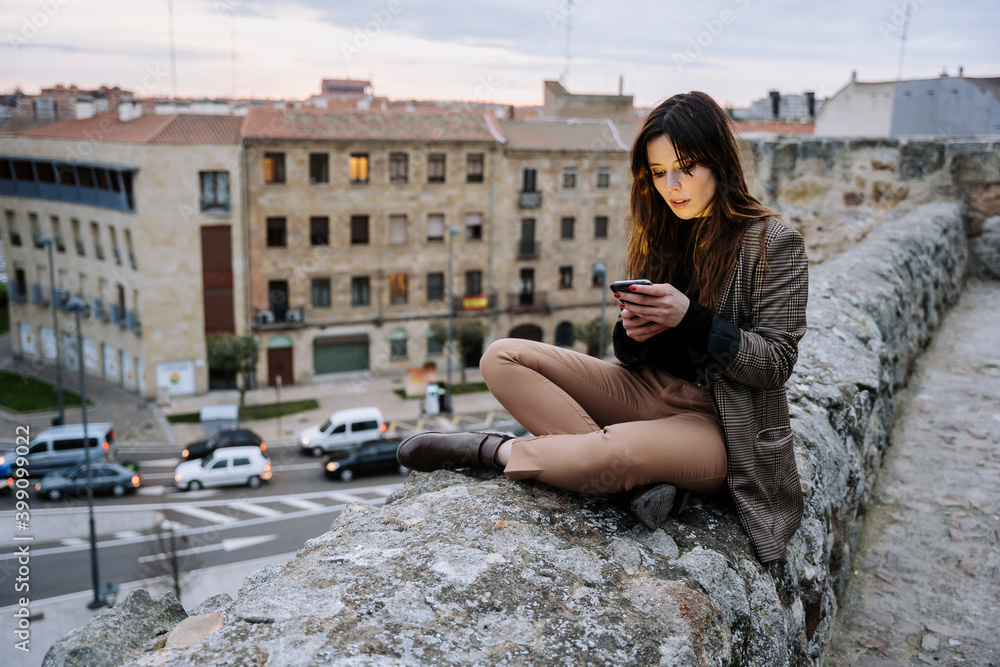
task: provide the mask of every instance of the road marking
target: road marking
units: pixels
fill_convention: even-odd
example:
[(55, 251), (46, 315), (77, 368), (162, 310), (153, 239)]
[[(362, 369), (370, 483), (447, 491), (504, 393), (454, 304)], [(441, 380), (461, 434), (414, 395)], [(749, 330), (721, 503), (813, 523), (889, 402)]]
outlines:
[(153, 496), (161, 496), (165, 494), (167, 488), (163, 485), (156, 486), (142, 486), (135, 492), (140, 495)]
[(138, 562), (143, 563), (166, 559), (176, 556), (181, 556), (212, 551), (222, 551), (229, 552), (276, 540), (277, 535), (261, 535), (236, 538), (223, 539), (221, 543), (192, 548), (176, 551), (172, 553), (160, 553), (138, 557)]
[(143, 473), (141, 477), (143, 481), (162, 480), (174, 480), (174, 473), (168, 472), (163, 472), (161, 473)]
[(141, 533), (133, 530), (124, 530), (113, 533), (113, 537), (120, 539), (126, 539), (138, 537), (141, 537)]
[(160, 522), (159, 527), (164, 531), (185, 532), (191, 528), (185, 524), (184, 524), (170, 520), (165, 520)]
[(180, 458), (165, 458), (161, 459), (157, 459), (142, 461), (140, 465), (143, 467), (175, 467), (180, 462)]
[(321, 504), (307, 499), (301, 498), (294, 498), (290, 497), (288, 498), (282, 498), (279, 502), (301, 509), (307, 510), (318, 509), (325, 506)]
[(60, 540), (63, 545), (69, 547), (75, 547), (88, 544), (88, 541), (78, 537), (70, 537), (68, 538), (64, 538)]
[(198, 507), (181, 504), (171, 505), (169, 509), (186, 515), (213, 523), (222, 524), (227, 524), (235, 522), (236, 518)]
[(236, 503), (231, 503), (228, 507), (237, 510), (265, 517), (282, 515), (283, 512), (269, 507), (247, 502), (238, 502)]
[(328, 494), (328, 497), (334, 500), (347, 503), (367, 503), (369, 501), (359, 496), (345, 492), (335, 491)]

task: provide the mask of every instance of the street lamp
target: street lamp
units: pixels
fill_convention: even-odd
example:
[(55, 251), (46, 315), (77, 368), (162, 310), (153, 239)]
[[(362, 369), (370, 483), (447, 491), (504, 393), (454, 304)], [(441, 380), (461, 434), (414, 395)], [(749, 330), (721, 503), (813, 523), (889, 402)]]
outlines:
[(460, 232), (459, 226), (451, 226), (448, 231), (449, 236), (448, 243), (448, 277), (447, 300), (448, 311), (446, 341), (446, 389), (445, 398), (449, 414), (451, 411), (451, 383), (452, 361), (453, 322), (454, 300), (453, 290), (454, 282), (453, 251), (454, 239)]
[(64, 413), (64, 409), (63, 390), (61, 372), (60, 341), (60, 335), (57, 318), (57, 306), (53, 251), (54, 241), (52, 237), (45, 236), (40, 239), (39, 243), (48, 248), (53, 327), (55, 340), (56, 358), (56, 368), (58, 403), (59, 412), (58, 425), (65, 424)]
[(606, 265), (602, 263), (596, 263), (593, 268), (593, 278), (595, 282), (600, 282), (601, 290), (601, 309), (599, 335), (599, 358), (604, 360), (605, 354), (605, 321), (606, 299), (603, 289), (605, 285), (607, 272)]
[(89, 310), (87, 304), (81, 297), (75, 296), (67, 303), (67, 308), (74, 313), (76, 329), (77, 355), (79, 374), (79, 387), (82, 415), (83, 437), (87, 478), (87, 497), (89, 521), (91, 573), (94, 598), (87, 606), (91, 609), (97, 609), (106, 605), (106, 601), (99, 592), (99, 575), (93, 501), (92, 470), (89, 445), (85, 386), (84, 353), (82, 341), (81, 315)]

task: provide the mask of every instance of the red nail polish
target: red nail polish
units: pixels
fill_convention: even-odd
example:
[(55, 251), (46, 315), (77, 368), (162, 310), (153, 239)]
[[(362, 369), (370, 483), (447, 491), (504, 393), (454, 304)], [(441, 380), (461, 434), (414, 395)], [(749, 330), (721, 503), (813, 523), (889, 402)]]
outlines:
[(615, 293), (612, 295), (616, 298), (618, 298), (620, 297), (620, 293)]

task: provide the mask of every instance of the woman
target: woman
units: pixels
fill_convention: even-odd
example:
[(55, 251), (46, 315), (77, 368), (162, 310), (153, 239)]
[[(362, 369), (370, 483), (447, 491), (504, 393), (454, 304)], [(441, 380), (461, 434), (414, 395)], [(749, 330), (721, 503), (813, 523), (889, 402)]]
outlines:
[(623, 365), (612, 364), (563, 348), (517, 339), (501, 339), (490, 345), (480, 365), (490, 390), (518, 422), (535, 435), (524, 437), (485, 433), (418, 434), (402, 442), (397, 455), (402, 465), (424, 471), (456, 467), (494, 468), (513, 480), (534, 479), (571, 491), (607, 493), (636, 490), (631, 506), (639, 521), (651, 528), (661, 525), (674, 508), (676, 491), (710, 494), (729, 489), (742, 522), (762, 563), (780, 559), (802, 516), (802, 496), (795, 462), (784, 385), (797, 358), (797, 345), (806, 328), (807, 262), (802, 237), (749, 194), (730, 119), (706, 93), (674, 95), (649, 114), (632, 147), (629, 240), (625, 260), (627, 275), (653, 281), (614, 295), (622, 301), (621, 317), (614, 331), (615, 354)]

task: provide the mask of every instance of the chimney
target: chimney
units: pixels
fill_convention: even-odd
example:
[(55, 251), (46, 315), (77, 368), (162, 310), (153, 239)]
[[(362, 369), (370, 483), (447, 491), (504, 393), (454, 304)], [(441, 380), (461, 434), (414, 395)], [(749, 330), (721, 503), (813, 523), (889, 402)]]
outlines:
[(80, 98), (75, 101), (74, 108), (75, 119), (80, 120), (92, 118), (96, 112), (96, 106), (93, 100), (89, 98)]
[(133, 99), (129, 99), (127, 100), (123, 100), (118, 104), (119, 119), (120, 121), (127, 122), (133, 120), (142, 116), (142, 107), (140, 102)]
[(958, 76), (963, 78), (964, 68), (963, 66), (959, 66), (958, 71)]
[(623, 95), (623, 79), (624, 79), (623, 75), (619, 75), (619, 86), (618, 95), (621, 96)]
[(852, 70), (851, 81), (853, 82), (857, 82), (857, 72), (856, 70)]
[(508, 112), (507, 117), (510, 121), (515, 119), (515, 109), (514, 105), (509, 105), (508, 108)]
[(776, 91), (770, 91), (769, 93), (771, 104), (772, 117), (774, 120), (778, 120), (780, 115), (780, 92)]
[(805, 92), (808, 117), (811, 119), (815, 117), (815, 93), (811, 91)]

